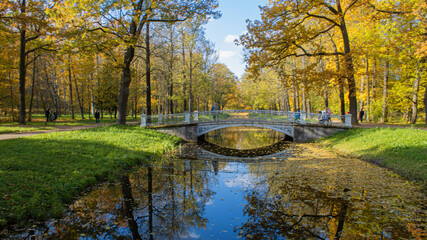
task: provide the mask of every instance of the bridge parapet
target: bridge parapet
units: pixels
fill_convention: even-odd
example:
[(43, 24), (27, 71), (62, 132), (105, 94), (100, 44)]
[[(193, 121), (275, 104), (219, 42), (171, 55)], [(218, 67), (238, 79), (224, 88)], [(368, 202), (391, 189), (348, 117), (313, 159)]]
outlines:
[(283, 111), (261, 110), (218, 110), (220, 111), (188, 112), (175, 114), (155, 115), (148, 116), (144, 114), (141, 115), (141, 126), (144, 127), (150, 126), (169, 125), (219, 121), (231, 121), (254, 120), (259, 120), (265, 122), (274, 122), (289, 123), (305, 125), (307, 124), (312, 125), (320, 125), (344, 127), (351, 127), (351, 114), (341, 115), (327, 115), (324, 113), (313, 113), (299, 112)]

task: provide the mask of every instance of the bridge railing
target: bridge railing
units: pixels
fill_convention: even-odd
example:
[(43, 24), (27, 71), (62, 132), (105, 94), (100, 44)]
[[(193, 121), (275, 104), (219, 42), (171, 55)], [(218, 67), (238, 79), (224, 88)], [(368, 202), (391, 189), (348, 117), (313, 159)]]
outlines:
[(285, 122), (303, 124), (325, 125), (330, 126), (340, 126), (351, 127), (351, 114), (343, 115), (328, 115), (320, 113), (293, 112), (289, 111), (256, 110), (220, 110), (218, 111), (189, 112), (174, 114), (169, 114), (163, 115), (163, 114), (147, 116), (143, 114), (141, 116), (141, 126), (171, 125), (176, 124), (198, 122), (223, 121), (255, 120), (275, 122)]

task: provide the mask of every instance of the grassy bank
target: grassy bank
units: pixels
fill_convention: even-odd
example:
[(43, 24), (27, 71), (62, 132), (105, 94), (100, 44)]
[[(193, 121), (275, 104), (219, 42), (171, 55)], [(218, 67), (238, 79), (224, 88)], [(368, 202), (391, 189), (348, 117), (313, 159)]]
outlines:
[(130, 126), (110, 126), (78, 131), (43, 134), (31, 137), (0, 141), (0, 227), (8, 224), (25, 222), (30, 219), (40, 220), (61, 215), (64, 204), (72, 201), (79, 193), (98, 182), (108, 178), (113, 179), (124, 170), (148, 160), (158, 154), (166, 150), (172, 149), (179, 139), (149, 130)]
[(352, 129), (348, 131), (335, 134), (331, 137), (320, 140), (320, 143), (324, 144), (339, 152), (367, 160), (388, 168), (409, 179), (427, 183), (427, 131), (417, 129), (405, 128), (372, 128), (370, 129)]

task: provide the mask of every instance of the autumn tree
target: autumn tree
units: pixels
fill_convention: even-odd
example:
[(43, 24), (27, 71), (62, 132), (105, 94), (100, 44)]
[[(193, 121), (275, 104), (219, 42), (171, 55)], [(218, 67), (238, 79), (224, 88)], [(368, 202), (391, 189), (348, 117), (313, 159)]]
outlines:
[[(255, 69), (279, 64), (283, 60), (290, 57), (306, 57), (329, 56), (339, 55), (344, 57), (343, 65), (349, 93), (348, 97), (350, 105), (350, 112), (352, 115), (352, 124), (357, 124), (357, 116), (356, 85), (354, 77), (354, 71), (349, 34), (348, 36), (346, 17), (349, 12), (360, 5), (359, 0), (349, 1), (324, 1), (320, 0), (312, 1), (299, 0), (287, 2), (277, 0), (271, 1), (269, 5), (261, 8), (262, 14), (262, 21), (248, 22), (248, 33), (241, 36), (240, 42), (247, 50), (246, 59), (253, 70)], [(328, 33), (338, 31), (340, 34), (343, 48), (337, 52), (330, 51), (319, 44), (319, 40)]]
[(50, 41), (42, 38), (47, 35), (51, 25), (45, 10), (51, 7), (49, 1), (40, 1), (26, 0), (12, 1), (6, 0), (0, 4), (0, 24), (2, 28), (12, 33), (16, 36), (19, 34), (19, 97), (20, 102), (19, 107), (20, 111), (19, 118), (19, 124), (25, 124), (26, 108), (25, 99), (26, 101), (26, 83), (27, 67), (30, 62), (34, 60), (29, 59), (31, 53), (44, 48), (50, 45)]
[[(143, 33), (143, 29), (148, 22), (168, 22), (181, 21), (195, 15), (209, 15), (218, 16), (218, 13), (213, 10), (218, 6), (217, 0), (187, 0), (178, 2), (174, 1), (144, 0), (129, 1), (116, 0), (118, 1), (101, 1), (97, 3), (88, 2), (86, 6), (78, 6), (78, 10), (83, 12), (86, 11), (91, 15), (97, 16), (92, 20), (94, 24), (90, 26), (89, 31), (99, 30), (112, 37), (119, 42), (122, 50), (121, 63), (121, 78), (120, 91), (118, 105), (118, 113), (117, 124), (126, 124), (126, 116), (129, 93), (129, 87), (132, 79), (131, 74), (131, 64), (134, 58), (138, 40)], [(93, 8), (92, 11), (87, 9)]]

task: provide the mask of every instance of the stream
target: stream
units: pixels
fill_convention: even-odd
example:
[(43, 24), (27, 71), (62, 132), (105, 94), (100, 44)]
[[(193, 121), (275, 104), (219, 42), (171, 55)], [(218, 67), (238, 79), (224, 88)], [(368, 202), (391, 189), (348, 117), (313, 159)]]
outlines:
[(167, 156), (155, 163), (141, 167), (137, 170), (124, 175), (116, 182), (99, 185), (69, 206), (62, 219), (54, 219), (11, 236), (10, 239), (218, 239), (426, 239), (426, 197), (417, 186), (387, 170), (360, 160), (339, 156), (314, 144), (296, 144), (286, 141), (286, 135), (270, 130), (240, 127), (217, 130), (208, 134), (196, 144), (186, 144), (179, 147), (173, 156)]

